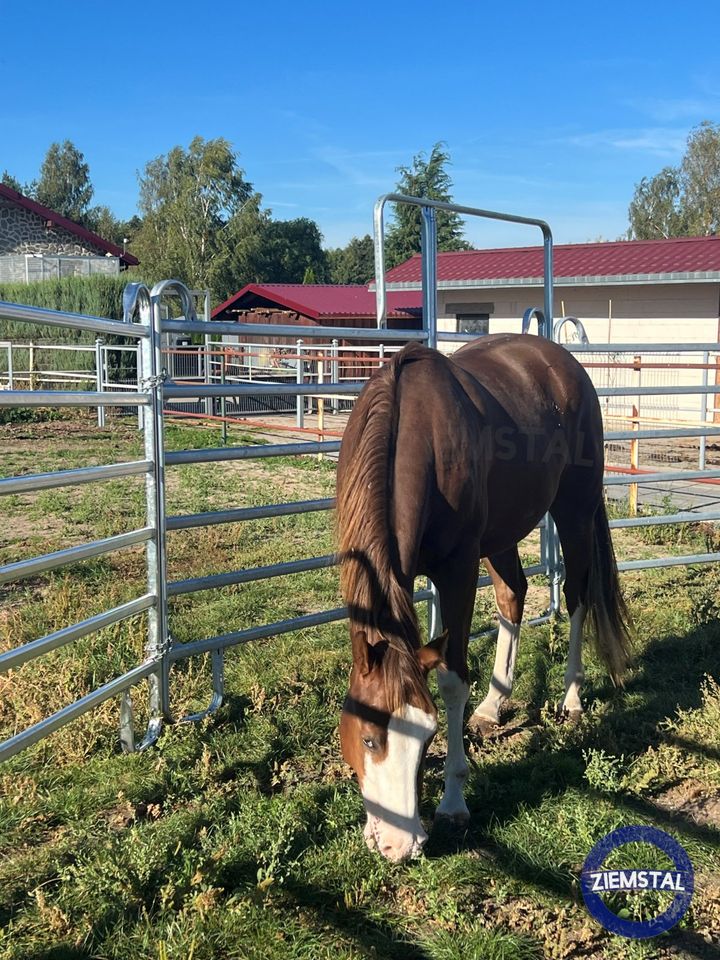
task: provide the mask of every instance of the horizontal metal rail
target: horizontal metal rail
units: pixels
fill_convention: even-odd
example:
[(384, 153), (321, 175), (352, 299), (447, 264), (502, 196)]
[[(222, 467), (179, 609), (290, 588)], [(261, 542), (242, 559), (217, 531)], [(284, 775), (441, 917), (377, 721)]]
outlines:
[(150, 403), (150, 395), (145, 393), (65, 391), (28, 391), (0, 390), (0, 407), (43, 407), (47, 406), (60, 407), (133, 406), (146, 405)]
[[(282, 634), (346, 619), (348, 615), (347, 606), (317, 613), (304, 615), (299, 617), (238, 631), (213, 638), (179, 644), (172, 647), (169, 655), (172, 663), (195, 655), (245, 643), (258, 639), (265, 639)], [(537, 564), (524, 568), (526, 576), (540, 575), (546, 572), (545, 565)], [(413, 602), (417, 603), (432, 599), (433, 595), (430, 590), (420, 590), (413, 595)], [(490, 577), (481, 577), (478, 581), (478, 586), (491, 585)], [(174, 593), (173, 587), (178, 585), (170, 585), (170, 594)]]
[(335, 505), (335, 497), (315, 500), (291, 502), (287, 503), (210, 512), (188, 515), (181, 515), (168, 517), (166, 523), (166, 530), (177, 530), (276, 517), (294, 515), (333, 509)]
[(284, 325), (239, 323), (224, 321), (189, 321), (182, 318), (162, 321), (162, 332), (229, 335), (266, 336), (326, 340), (335, 338), (340, 339), (378, 340), (387, 341), (427, 341), (427, 332), (419, 330), (379, 329), (375, 327), (361, 328), (323, 327), (305, 325)]
[(616, 485), (628, 485), (626, 484), (684, 481), (690, 482), (720, 478), (720, 470), (709, 470), (681, 471), (664, 471), (653, 473), (638, 473), (631, 471), (622, 474), (604, 478), (605, 486)]
[(681, 386), (634, 386), (612, 387), (596, 387), (596, 392), (599, 397), (644, 396), (667, 395), (720, 394), (720, 385), (685, 385)]
[(0, 673), (4, 673), (12, 669), (16, 669), (24, 663), (83, 637), (148, 610), (155, 604), (157, 598), (149, 593), (141, 597), (35, 640), (0, 655)]
[(72, 563), (107, 554), (117, 550), (149, 541), (154, 538), (154, 530), (151, 526), (52, 553), (0, 567), (0, 584), (38, 574)]
[(0, 763), (5, 761), (78, 717), (136, 684), (158, 669), (156, 661), (150, 661), (139, 666), (102, 686), (73, 703), (4, 742), (0, 746)]
[(144, 460), (116, 464), (96, 466), (48, 473), (13, 477), (0, 479), (0, 495), (31, 492), (59, 487), (104, 481), (117, 478), (145, 474), (152, 469), (151, 461)]
[(57, 326), (131, 338), (140, 339), (149, 337), (149, 327), (139, 323), (128, 323), (79, 314), (62, 312), (43, 308), (0, 301), (0, 319)]
[(237, 584), (254, 582), (292, 574), (331, 567), (337, 565), (337, 558), (334, 554), (325, 556), (285, 562), (270, 565), (237, 570), (222, 574), (217, 574), (168, 583), (168, 596), (175, 596)]
[(167, 452), (165, 456), (165, 465), (172, 465), (211, 462), (217, 462), (301, 455), (321, 453), (331, 453), (338, 452), (340, 448), (340, 441), (320, 441), (279, 444), (259, 444), (255, 446), (243, 446), (223, 448), (210, 448)]
[[(95, 344), (56, 344), (20, 342), (13, 340), (4, 340), (0, 342), (0, 348), (11, 348), (15, 350), (27, 350), (32, 347), (36, 352), (44, 351), (51, 352), (63, 351), (78, 352), (85, 352), (96, 353), (96, 348)], [(111, 348), (114, 350), (135, 350), (136, 346), (119, 346)]]
[(617, 563), (618, 571), (623, 572), (640, 570), (652, 568), (662, 568), (683, 565), (699, 564), (720, 561), (720, 553), (716, 553), (695, 554), (672, 557), (655, 558), (643, 560), (622, 561)]
[(177, 384), (169, 381), (165, 386), (163, 393), (164, 400), (178, 399), (257, 396), (277, 395), (290, 396), (324, 396), (336, 394), (345, 395), (359, 394), (366, 384), (366, 381), (321, 384), (313, 383), (277, 383), (258, 381), (248, 381), (241, 383), (230, 383), (210, 385), (200, 384)]
[(630, 353), (634, 355), (645, 353), (700, 353), (707, 352), (716, 353), (720, 351), (720, 346), (719, 342), (707, 343), (592, 343), (583, 344), (575, 342), (570, 342), (560, 344), (571, 353), (606, 353), (610, 354), (625, 353)]
[(672, 514), (642, 517), (621, 518), (608, 521), (611, 529), (633, 528), (678, 523), (693, 523), (712, 522), (720, 520), (720, 511), (709, 511), (700, 513), (692, 511), (685, 511)]
[[(326, 611), (304, 615), (286, 620), (250, 628), (212, 638), (172, 645), (169, 656), (171, 662), (176, 662), (195, 655), (222, 649), (260, 639), (265, 639), (315, 626), (342, 621), (348, 617), (348, 607), (341, 607)], [(413, 599), (415, 603), (431, 600), (433, 595), (429, 589), (415, 592)]]
[(624, 440), (633, 440), (650, 439), (707, 437), (720, 436), (720, 428), (684, 428), (680, 427), (676, 429), (667, 428), (615, 431), (605, 432), (604, 437), (605, 442)]

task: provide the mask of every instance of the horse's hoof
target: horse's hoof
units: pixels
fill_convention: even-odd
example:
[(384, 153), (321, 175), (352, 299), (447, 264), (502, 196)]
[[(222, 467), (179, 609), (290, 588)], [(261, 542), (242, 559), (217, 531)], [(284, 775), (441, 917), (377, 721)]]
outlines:
[(581, 721), (583, 716), (583, 710), (575, 708), (576, 709), (563, 709), (560, 714), (560, 718), (561, 722), (564, 722), (574, 726), (578, 725)]
[(468, 810), (449, 811), (447, 812), (438, 808), (435, 812), (434, 821), (444, 823), (456, 827), (466, 827), (470, 819), (470, 814)]
[(467, 725), (468, 731), (476, 736), (485, 737), (492, 735), (498, 730), (500, 724), (482, 716), (473, 714), (469, 719)]

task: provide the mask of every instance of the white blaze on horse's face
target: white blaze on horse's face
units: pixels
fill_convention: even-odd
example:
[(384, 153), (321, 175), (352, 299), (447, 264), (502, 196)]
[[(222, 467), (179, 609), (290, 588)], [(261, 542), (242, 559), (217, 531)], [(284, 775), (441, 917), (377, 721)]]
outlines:
[(371, 850), (377, 848), (382, 855), (397, 863), (419, 854), (428, 837), (419, 819), (418, 775), (427, 745), (437, 729), (436, 716), (415, 706), (406, 705), (391, 715), (388, 725), (385, 747), (381, 754), (372, 738), (367, 738), (361, 783), (361, 789), (368, 817), (365, 829), (365, 838)]

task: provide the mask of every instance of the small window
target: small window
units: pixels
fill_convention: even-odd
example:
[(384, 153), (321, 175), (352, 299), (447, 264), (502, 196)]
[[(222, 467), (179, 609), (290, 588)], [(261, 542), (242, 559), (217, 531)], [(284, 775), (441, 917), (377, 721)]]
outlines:
[(462, 333), (487, 335), (489, 332), (489, 313), (467, 313), (465, 314), (457, 314), (457, 332)]

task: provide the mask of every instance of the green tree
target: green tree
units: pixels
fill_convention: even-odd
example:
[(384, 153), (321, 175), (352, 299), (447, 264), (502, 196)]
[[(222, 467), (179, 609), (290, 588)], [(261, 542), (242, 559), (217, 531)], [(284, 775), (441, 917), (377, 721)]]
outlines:
[(322, 235), (317, 224), (309, 218), (302, 217), (291, 220), (271, 220), (267, 223), (264, 237), (265, 257), (264, 271), (267, 282), (286, 283), (303, 283), (306, 271), (311, 268), (318, 283), (326, 282), (328, 271), (326, 254), (322, 247)]
[(0, 179), (0, 183), (20, 193), (24, 193), (24, 185), (19, 181), (6, 170), (5, 169)]
[(374, 244), (371, 236), (367, 234), (361, 238), (353, 237), (345, 247), (327, 251), (330, 278), (331, 282), (337, 284), (367, 283), (374, 278)]
[(684, 235), (687, 231), (686, 219), (681, 203), (682, 190), (679, 169), (671, 167), (666, 167), (652, 178), (643, 178), (636, 186), (634, 196), (629, 208), (630, 229), (629, 234), (632, 239), (653, 239)]
[(89, 209), (85, 215), (83, 225), (104, 239), (121, 247), (124, 239), (128, 238), (127, 224), (115, 217), (111, 209), (103, 204)]
[[(439, 141), (433, 147), (428, 158), (423, 151), (415, 156), (410, 167), (398, 167), (400, 177), (396, 186), (397, 192), (412, 196), (451, 202), (452, 181), (447, 170), (451, 158)], [(420, 250), (420, 236), (421, 212), (419, 207), (398, 203), (395, 210), (395, 218), (387, 233), (386, 252), (386, 266), (391, 267), (404, 261)], [(453, 251), (470, 249), (470, 245), (463, 238), (464, 223), (458, 214), (444, 211), (437, 211), (437, 234), (439, 251)]]
[(222, 138), (206, 141), (198, 136), (193, 139), (187, 150), (177, 146), (168, 153), (149, 162), (140, 178), (140, 205), (143, 221), (133, 240), (134, 251), (143, 263), (144, 272), (155, 278), (175, 276), (192, 287), (209, 288), (216, 293), (226, 275), (228, 260), (227, 245), (234, 232), (230, 226), (253, 196), (252, 187), (246, 180), (230, 144)]
[(628, 236), (632, 239), (650, 239), (674, 236), (705, 235), (720, 232), (720, 126), (706, 121), (690, 132), (685, 153), (679, 167), (666, 167), (653, 177), (642, 179), (637, 185), (628, 211), (629, 223)]
[(681, 173), (685, 211), (688, 223), (688, 232), (692, 235), (706, 235), (720, 232), (720, 125), (705, 121), (690, 133), (687, 144), (687, 149), (681, 164)]
[(67, 140), (60, 144), (55, 142), (49, 147), (40, 170), (40, 175), (34, 194), (38, 202), (73, 221), (82, 223), (87, 212), (93, 191), (89, 176), (89, 168), (82, 153), (77, 149), (71, 141)]
[(226, 226), (224, 252), (216, 274), (215, 293), (221, 299), (225, 299), (247, 284), (267, 282), (282, 283), (326, 282), (328, 274), (327, 255), (322, 248), (322, 236), (316, 223), (306, 218), (284, 221), (273, 221), (271, 211), (261, 209), (261, 195), (255, 194)]

